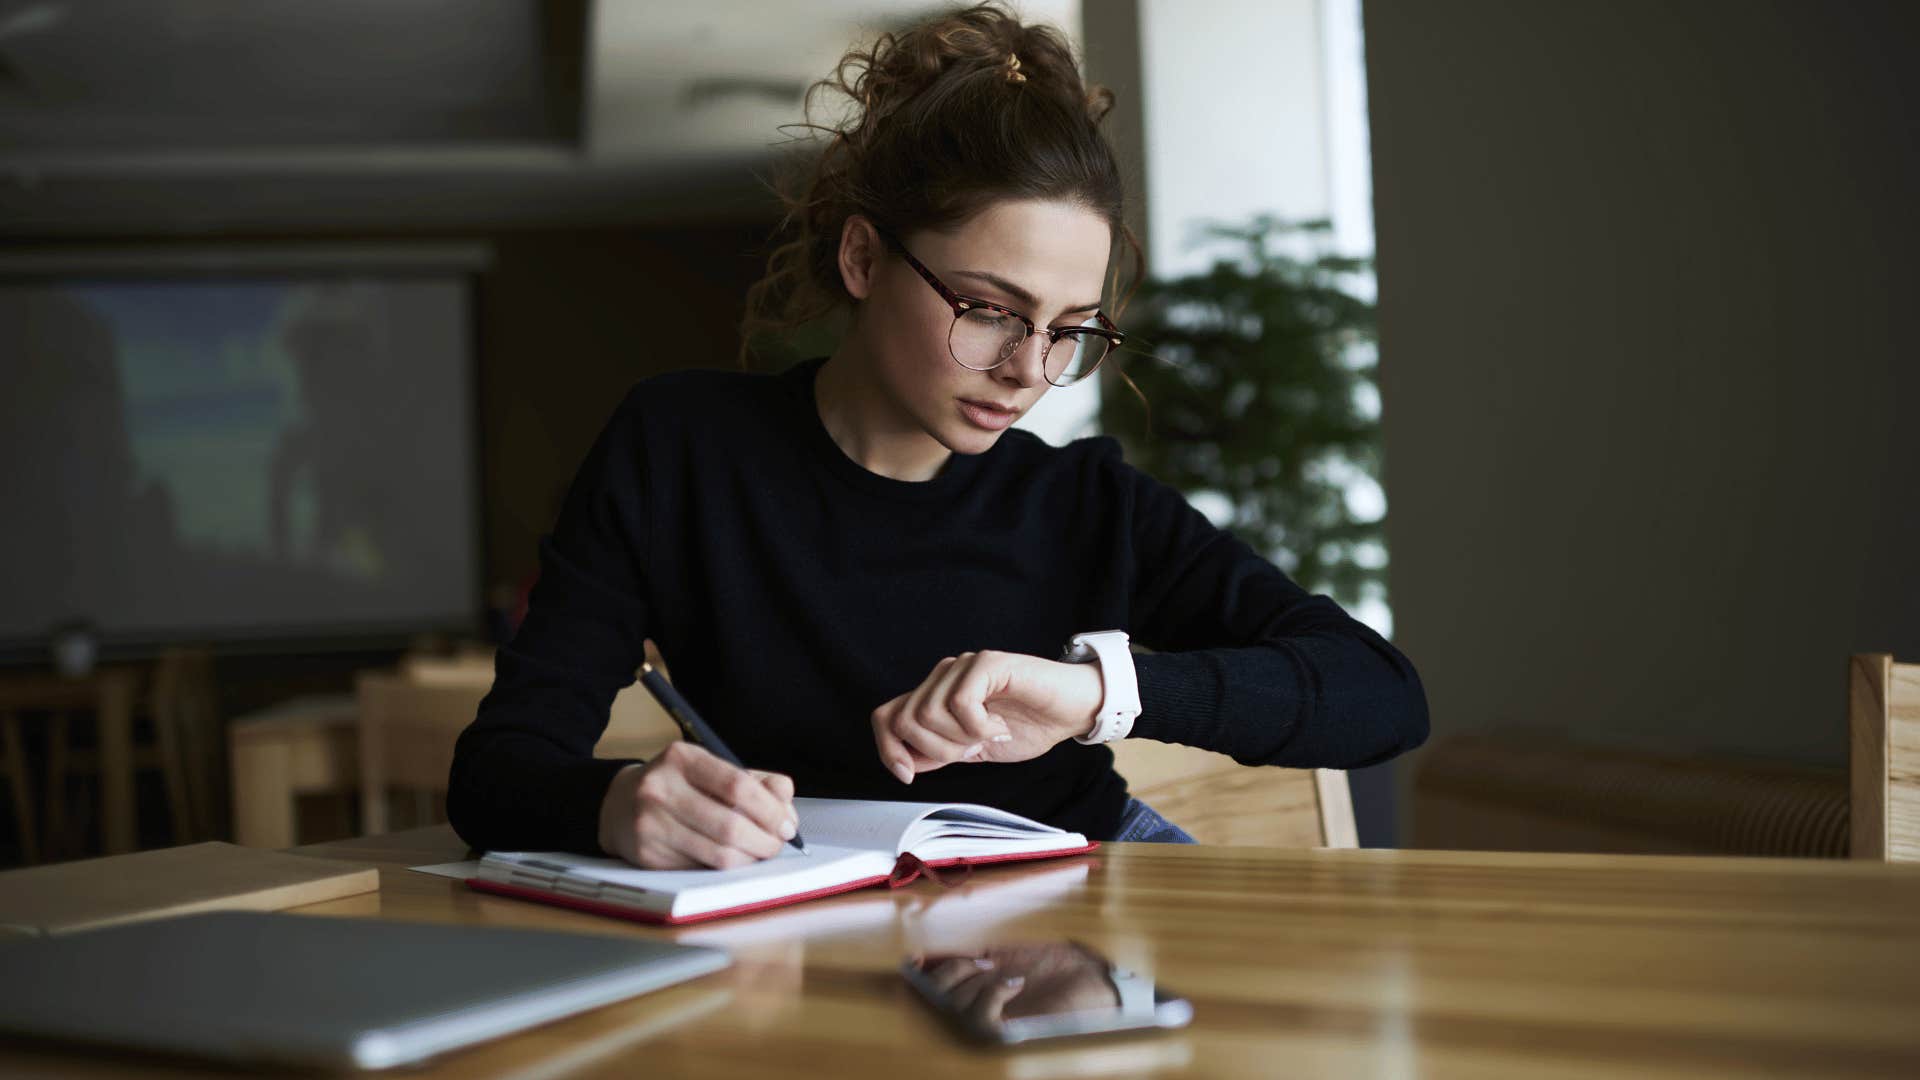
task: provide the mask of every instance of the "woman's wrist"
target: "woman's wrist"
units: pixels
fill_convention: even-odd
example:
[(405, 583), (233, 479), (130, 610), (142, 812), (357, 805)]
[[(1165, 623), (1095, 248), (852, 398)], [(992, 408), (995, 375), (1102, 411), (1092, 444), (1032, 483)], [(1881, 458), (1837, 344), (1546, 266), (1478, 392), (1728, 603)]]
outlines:
[(1061, 733), (1058, 742), (1086, 735), (1093, 730), (1104, 702), (1104, 684), (1098, 664), (1072, 663), (1053, 661), (1057, 666), (1067, 670), (1061, 675), (1069, 690), (1062, 711)]

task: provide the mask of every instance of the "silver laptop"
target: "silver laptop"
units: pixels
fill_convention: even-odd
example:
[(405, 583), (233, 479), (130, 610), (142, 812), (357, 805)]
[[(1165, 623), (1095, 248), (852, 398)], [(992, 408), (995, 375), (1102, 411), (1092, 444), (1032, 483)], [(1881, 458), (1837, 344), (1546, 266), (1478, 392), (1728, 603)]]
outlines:
[(297, 915), (231, 912), (186, 916), (47, 938), (0, 940), (0, 1032), (242, 1062), (373, 1069), (409, 1063), (725, 968), (730, 960), (722, 950), (629, 937)]

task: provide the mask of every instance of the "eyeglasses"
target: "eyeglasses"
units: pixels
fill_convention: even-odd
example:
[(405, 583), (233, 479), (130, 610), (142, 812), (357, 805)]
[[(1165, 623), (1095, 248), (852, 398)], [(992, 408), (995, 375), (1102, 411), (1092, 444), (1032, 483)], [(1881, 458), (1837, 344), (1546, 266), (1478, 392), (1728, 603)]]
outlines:
[(994, 370), (1012, 357), (1032, 334), (1044, 334), (1042, 365), (1047, 381), (1056, 386), (1067, 386), (1091, 374), (1105, 356), (1125, 340), (1125, 335), (1102, 313), (1096, 311), (1092, 318), (1078, 326), (1059, 328), (1036, 327), (1030, 318), (1004, 306), (955, 293), (907, 250), (899, 240), (883, 229), (881, 235), (953, 310), (954, 318), (947, 339), (952, 358), (963, 367), (980, 371)]

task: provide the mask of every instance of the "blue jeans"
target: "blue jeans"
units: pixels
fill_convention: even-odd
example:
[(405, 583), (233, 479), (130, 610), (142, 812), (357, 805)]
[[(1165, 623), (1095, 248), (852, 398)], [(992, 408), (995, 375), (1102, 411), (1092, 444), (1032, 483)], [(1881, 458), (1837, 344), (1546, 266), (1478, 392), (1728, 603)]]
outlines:
[(1113, 840), (1119, 842), (1181, 843), (1188, 844), (1196, 843), (1193, 837), (1178, 826), (1168, 821), (1146, 804), (1130, 796), (1124, 808), (1119, 826)]

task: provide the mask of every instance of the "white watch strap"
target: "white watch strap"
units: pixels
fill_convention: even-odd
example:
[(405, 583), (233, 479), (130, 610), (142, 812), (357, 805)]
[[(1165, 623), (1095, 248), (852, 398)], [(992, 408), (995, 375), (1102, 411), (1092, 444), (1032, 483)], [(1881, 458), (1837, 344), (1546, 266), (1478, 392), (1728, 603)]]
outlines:
[(1127, 635), (1124, 631), (1110, 630), (1075, 635), (1063, 655), (1063, 661), (1077, 663), (1098, 662), (1103, 684), (1103, 701), (1090, 732), (1074, 737), (1077, 742), (1089, 745), (1111, 742), (1127, 736), (1141, 710), (1136, 673)]

